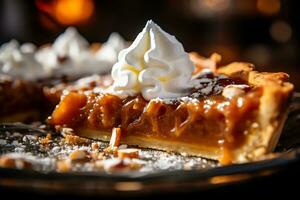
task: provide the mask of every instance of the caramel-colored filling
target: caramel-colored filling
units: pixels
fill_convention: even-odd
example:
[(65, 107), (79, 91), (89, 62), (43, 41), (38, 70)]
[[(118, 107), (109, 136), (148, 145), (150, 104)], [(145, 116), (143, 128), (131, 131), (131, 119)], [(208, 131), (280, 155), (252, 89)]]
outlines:
[(32, 82), (20, 80), (10, 80), (0, 79), (0, 103), (1, 107), (0, 112), (0, 116), (4, 116), (13, 114), (23, 112), (29, 111), (34, 109), (38, 109), (43, 106), (42, 99), (43, 101), (42, 94), (42, 90), (40, 85)]
[[(49, 121), (52, 125), (65, 125), (77, 129), (86, 128), (107, 131), (111, 131), (113, 127), (121, 127), (124, 136), (131, 135), (150, 137), (172, 141), (179, 141), (188, 143), (213, 147), (226, 147), (227, 149), (236, 148), (242, 144), (248, 131), (256, 116), (259, 104), (259, 99), (261, 92), (261, 88), (250, 88), (241, 96), (237, 96), (230, 99), (222, 96), (220, 92), (224, 86), (240, 82), (240, 80), (234, 80), (227, 78), (215, 79), (215, 83), (204, 86), (219, 89), (208, 91), (194, 88), (191, 92), (191, 99), (184, 100), (176, 99), (166, 101), (158, 99), (148, 102), (139, 95), (122, 99), (116, 96), (109, 94), (100, 94), (92, 93), (86, 94), (78, 92), (71, 92), (63, 98), (53, 113)], [(208, 77), (209, 80), (215, 77)]]

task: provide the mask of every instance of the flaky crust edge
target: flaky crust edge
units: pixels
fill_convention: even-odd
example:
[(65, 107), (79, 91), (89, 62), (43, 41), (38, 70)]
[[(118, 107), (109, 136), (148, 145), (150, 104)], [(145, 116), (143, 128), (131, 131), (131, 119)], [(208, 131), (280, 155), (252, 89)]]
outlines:
[(288, 110), (293, 91), (294, 85), (288, 82), (289, 75), (283, 72), (271, 73), (254, 71), (254, 67), (251, 63), (235, 62), (220, 68), (215, 72), (230, 76), (240, 78), (246, 81), (255, 87), (261, 87), (263, 92), (260, 98), (260, 103), (256, 120), (259, 126), (255, 128), (250, 129), (247, 135), (245, 144), (233, 152), (232, 158), (232, 162), (239, 163), (261, 159), (260, 158), (264, 155), (273, 151), (276, 146), (282, 131), (283, 126), (288, 114)]

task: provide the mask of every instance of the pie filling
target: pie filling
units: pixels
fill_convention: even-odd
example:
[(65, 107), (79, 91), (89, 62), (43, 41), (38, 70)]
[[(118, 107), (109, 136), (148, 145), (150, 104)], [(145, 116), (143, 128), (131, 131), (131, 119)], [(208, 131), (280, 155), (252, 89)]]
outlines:
[[(17, 79), (4, 75), (0, 75), (0, 103), (1, 107), (0, 114), (0, 122), (30, 122), (38, 120), (44, 120), (53, 110), (58, 103), (63, 90), (62, 86), (71, 85), (63, 82), (69, 81), (70, 80), (59, 79), (51, 80), (53, 79), (48, 79), (32, 81), (28, 80)], [(61, 86), (61, 88), (57, 89), (55, 88)], [(55, 93), (52, 91), (55, 90)], [(65, 89), (68, 87), (64, 87)]]
[(0, 101), (1, 107), (0, 114), (0, 118), (5, 117), (8, 115), (25, 112), (29, 111), (36, 110), (37, 105), (41, 107), (42, 91), (41, 87), (37, 84), (26, 81), (20, 80), (12, 80), (8, 78), (6, 80), (5, 77), (1, 77), (0, 80)]
[[(230, 150), (240, 147), (243, 143), (249, 130), (258, 126), (255, 120), (259, 105), (259, 100), (262, 93), (261, 88), (251, 86), (241, 80), (211, 73), (204, 73), (196, 78), (197, 85), (191, 89), (188, 96), (179, 98), (163, 99), (158, 98), (147, 101), (141, 95), (131, 96), (123, 98), (107, 93), (99, 93), (83, 91), (71, 92), (64, 96), (49, 119), (49, 123), (53, 125), (60, 125), (70, 127), (78, 131), (84, 129), (98, 130), (100, 135), (101, 132), (111, 132), (112, 128), (119, 127), (122, 129), (122, 137), (131, 136), (138, 136), (155, 139), (186, 143), (186, 144)], [(244, 85), (243, 92), (235, 96), (226, 97), (222, 92), (224, 93), (224, 88), (230, 86), (235, 86)]]

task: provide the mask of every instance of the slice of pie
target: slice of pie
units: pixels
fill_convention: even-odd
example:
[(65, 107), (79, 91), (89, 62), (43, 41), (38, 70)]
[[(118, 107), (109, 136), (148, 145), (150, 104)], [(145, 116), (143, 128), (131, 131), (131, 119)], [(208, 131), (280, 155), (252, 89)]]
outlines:
[[(70, 27), (55, 40), (52, 44), (48, 44), (38, 47), (31, 43), (20, 44), (14, 39), (0, 46), (0, 102), (1, 106), (0, 115), (0, 122), (21, 122), (44, 121), (59, 102), (61, 93), (66, 90), (71, 91), (80, 89), (83, 90), (88, 84), (89, 88), (95, 84), (95, 86), (106, 84), (110, 78), (105, 78), (106, 75), (117, 60), (118, 52), (127, 46), (127, 42), (117, 33), (112, 33), (106, 42), (102, 44), (98, 43), (89, 44), (87, 40), (77, 32), (74, 28)], [(93, 79), (100, 79), (100, 75), (102, 79), (96, 82)], [(90, 77), (85, 76), (90, 75)]]
[(0, 102), (1, 106), (0, 115), (0, 122), (23, 122), (44, 121), (51, 113), (60, 100), (62, 94), (71, 91), (79, 91), (90, 90), (96, 87), (100, 87), (103, 89), (112, 84), (112, 80), (110, 75), (93, 75), (82, 78), (72, 82), (64, 79), (47, 79), (40, 81), (32, 81), (19, 79), (9, 76), (0, 74)]
[(40, 118), (40, 114), (39, 110), (42, 106), (42, 89), (39, 84), (24, 80), (14, 79), (8, 76), (4, 75), (0, 75), (0, 103), (1, 107), (0, 112), (0, 122), (21, 122), (19, 121), (25, 122), (32, 121), (36, 120)]
[(118, 126), (121, 130), (121, 142), (142, 147), (176, 152), (186, 155), (193, 155), (218, 160), (223, 164), (245, 162), (257, 159), (273, 150), (277, 143), (286, 117), (290, 98), (293, 90), (293, 85), (287, 81), (288, 75), (284, 73), (260, 73), (253, 70), (253, 65), (246, 63), (232, 63), (226, 66), (219, 66), (220, 56), (216, 54), (207, 59), (201, 57), (195, 53), (188, 55), (174, 36), (169, 35), (153, 22), (149, 21), (144, 29), (130, 47), (122, 51), (119, 55), (119, 60), (114, 66), (112, 71), (113, 85), (108, 89), (97, 89), (72, 91), (62, 96), (61, 100), (49, 119), (48, 123), (55, 126), (70, 127), (80, 136), (107, 141), (110, 140), (112, 129)]

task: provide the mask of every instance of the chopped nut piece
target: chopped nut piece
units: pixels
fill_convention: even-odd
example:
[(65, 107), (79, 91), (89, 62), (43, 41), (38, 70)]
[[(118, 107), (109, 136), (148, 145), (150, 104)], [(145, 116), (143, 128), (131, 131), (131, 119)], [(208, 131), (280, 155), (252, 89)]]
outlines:
[(111, 137), (109, 145), (111, 147), (118, 147), (120, 145), (121, 133), (121, 128), (113, 128)]
[(40, 141), (41, 144), (44, 145), (48, 144), (52, 142), (52, 135), (49, 133), (48, 133), (45, 138), (41, 138)]
[(142, 164), (139, 163), (127, 158), (123, 159), (117, 158), (112, 158), (110, 159), (99, 161), (95, 163), (98, 168), (103, 168), (105, 171), (110, 172), (117, 171), (137, 170), (141, 168)]
[(244, 89), (249, 88), (249, 86), (247, 85), (230, 85), (226, 86), (223, 90), (222, 95), (225, 97), (230, 99), (236, 96), (239, 96), (245, 93)]
[(102, 160), (104, 157), (104, 153), (102, 152), (98, 154), (97, 158), (98, 160)]
[(139, 156), (139, 152), (140, 150), (138, 149), (130, 148), (128, 149), (122, 149), (118, 150), (118, 154), (117, 154), (119, 158), (138, 158)]
[(71, 128), (64, 128), (66, 127), (62, 128), (61, 126), (55, 126), (55, 128), (57, 132), (62, 132), (60, 133), (64, 136), (65, 135), (70, 135), (74, 134), (74, 130)]
[(46, 138), (50, 140), (52, 140), (52, 135), (49, 133), (47, 133)]
[(71, 164), (69, 160), (61, 160), (57, 162), (57, 171), (60, 172), (69, 172), (71, 169)]
[(25, 169), (30, 169), (32, 168), (32, 164), (28, 161), (20, 158), (14, 158), (7, 155), (5, 155), (0, 158), (0, 167), (8, 168)]
[(96, 160), (97, 160), (99, 153), (99, 152), (100, 151), (96, 150), (90, 153), (90, 155), (91, 159)]
[(104, 157), (104, 152), (94, 151), (95, 152), (91, 152), (90, 155), (93, 160), (102, 160)]
[(88, 152), (84, 150), (78, 150), (80, 149), (76, 150), (71, 153), (70, 153), (69, 157), (71, 161), (81, 161), (86, 160), (90, 157), (89, 156)]
[(108, 146), (107, 148), (103, 149), (103, 152), (108, 154), (112, 154), (116, 156), (117, 156), (118, 147), (114, 147)]
[(99, 148), (99, 144), (95, 142), (91, 144), (92, 150), (98, 150)]
[(130, 162), (128, 165), (128, 169), (131, 170), (139, 170), (142, 166), (142, 164), (140, 163), (134, 162)]
[(74, 145), (81, 144), (86, 145), (90, 143), (90, 140), (88, 139), (82, 138), (78, 136), (73, 135), (69, 135), (68, 134), (64, 135), (65, 139), (65, 143)]
[(111, 159), (105, 160), (102, 162), (103, 168), (104, 170), (109, 172), (122, 169), (126, 167), (124, 164), (123, 160), (118, 158), (113, 158)]

